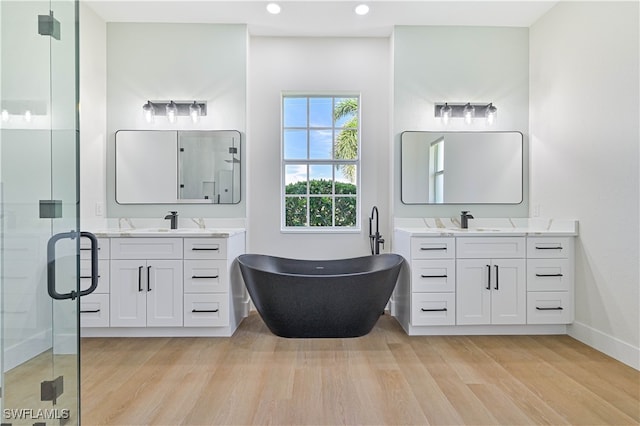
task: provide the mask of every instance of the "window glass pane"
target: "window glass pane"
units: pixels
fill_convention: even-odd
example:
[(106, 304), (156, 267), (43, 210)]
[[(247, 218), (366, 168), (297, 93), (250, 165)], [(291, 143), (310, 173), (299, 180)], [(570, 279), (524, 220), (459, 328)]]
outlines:
[(353, 160), (358, 158), (358, 134), (357, 129), (344, 128), (336, 132), (335, 155), (335, 159), (346, 159)]
[(307, 127), (307, 98), (303, 97), (284, 97), (283, 114), (283, 119), (284, 127)]
[(324, 226), (328, 227), (333, 226), (332, 220), (333, 212), (333, 201), (331, 197), (312, 197), (309, 202), (310, 212), (309, 221), (310, 219), (310, 226)]
[(335, 194), (357, 194), (357, 186), (355, 185), (357, 173), (357, 169), (355, 165), (348, 164), (348, 165), (336, 165), (335, 184)]
[(285, 194), (307, 194), (307, 165), (285, 165)]
[(335, 226), (354, 227), (356, 226), (356, 197), (339, 197), (335, 199)]
[(332, 127), (333, 119), (333, 109), (332, 104), (333, 98), (330, 97), (326, 98), (313, 97), (309, 99), (309, 127)]
[(335, 98), (334, 116), (336, 120), (335, 127), (347, 127), (358, 128), (358, 98)]
[(286, 197), (285, 202), (285, 225), (290, 227), (299, 226), (307, 226), (307, 197)]
[(309, 130), (309, 146), (310, 154), (309, 158), (314, 159), (332, 159), (332, 130)]
[(284, 150), (284, 159), (307, 159), (307, 130), (284, 130), (283, 138)]
[(333, 182), (332, 165), (309, 165), (309, 181), (310, 188), (309, 190), (310, 194), (333, 194)]

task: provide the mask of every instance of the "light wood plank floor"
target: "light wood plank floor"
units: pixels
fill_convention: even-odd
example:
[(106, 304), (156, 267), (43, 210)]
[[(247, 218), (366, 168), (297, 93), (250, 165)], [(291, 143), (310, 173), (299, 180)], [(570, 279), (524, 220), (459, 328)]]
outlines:
[(87, 338), (82, 341), (82, 421), (84, 425), (357, 425), (460, 425), (520, 425), (539, 424), (562, 425), (640, 425), (640, 373), (567, 336), (468, 336), (408, 337), (391, 316), (383, 315), (370, 335), (351, 339), (283, 339), (271, 334), (256, 313), (251, 313), (232, 338)]

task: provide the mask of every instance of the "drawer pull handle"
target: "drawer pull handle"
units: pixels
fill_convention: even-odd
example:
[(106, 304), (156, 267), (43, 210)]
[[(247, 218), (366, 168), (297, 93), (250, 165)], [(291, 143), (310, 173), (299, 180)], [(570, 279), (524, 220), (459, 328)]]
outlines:
[(215, 279), (219, 278), (219, 275), (205, 276), (194, 276), (196, 275), (192, 276), (192, 279)]
[[(80, 276), (81, 279), (90, 279), (93, 277), (90, 275), (88, 276)], [(102, 276), (98, 275), (98, 279), (99, 278)]]
[(491, 267), (490, 265), (486, 265), (487, 271), (487, 284), (486, 289), (489, 290), (491, 289), (490, 284), (491, 286)]
[(563, 308), (561, 307), (554, 307), (546, 308), (536, 307), (536, 310), (544, 311), (559, 310), (563, 310)]
[(563, 275), (562, 273), (552, 274), (540, 274), (536, 273), (535, 276), (538, 277), (562, 277)]
[(447, 278), (447, 275), (445, 274), (443, 275), (421, 275), (421, 278)]
[[(81, 251), (89, 251), (93, 250), (89, 247), (87, 248), (80, 248)], [(98, 247), (97, 250), (100, 250), (100, 247)]]
[(152, 266), (147, 266), (147, 291), (150, 292), (152, 290), (150, 286), (151, 267)]
[(139, 266), (138, 269), (138, 291), (141, 292), (143, 291), (142, 286), (142, 272), (143, 266)]
[(431, 309), (429, 309), (421, 308), (421, 311), (424, 312), (446, 312), (447, 310), (447, 308)]
[(215, 313), (219, 312), (219, 309), (207, 310), (200, 310), (194, 309), (193, 308), (192, 313)]
[(495, 280), (495, 290), (499, 290), (499, 265), (495, 265), (495, 271), (496, 275)]
[(218, 248), (203, 248), (195, 247), (191, 249), (193, 250), (191, 251), (217, 251), (220, 249)]
[(447, 247), (421, 247), (420, 250), (423, 251), (436, 251), (447, 250)]
[(562, 246), (546, 247), (540, 247), (536, 246), (535, 249), (538, 250), (562, 250), (563, 248)]
[(96, 313), (100, 312), (100, 309), (97, 309), (93, 310), (81, 310), (80, 313)]

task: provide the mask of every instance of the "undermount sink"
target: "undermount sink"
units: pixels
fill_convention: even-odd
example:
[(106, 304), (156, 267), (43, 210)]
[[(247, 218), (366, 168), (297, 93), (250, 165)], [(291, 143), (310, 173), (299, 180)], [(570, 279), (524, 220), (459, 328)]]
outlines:
[(211, 232), (211, 230), (204, 229), (198, 228), (180, 228), (176, 229), (160, 228), (146, 228), (142, 229), (132, 229), (124, 232), (132, 234), (145, 234), (168, 233), (200, 233)]

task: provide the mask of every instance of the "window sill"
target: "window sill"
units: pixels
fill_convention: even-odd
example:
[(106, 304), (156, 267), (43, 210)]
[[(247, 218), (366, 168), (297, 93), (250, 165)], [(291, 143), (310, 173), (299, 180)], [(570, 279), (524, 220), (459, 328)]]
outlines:
[(280, 232), (283, 234), (357, 234), (362, 232), (362, 228), (350, 228), (346, 229), (326, 228), (321, 227), (313, 228), (305, 227), (300, 229), (292, 228), (281, 228)]

